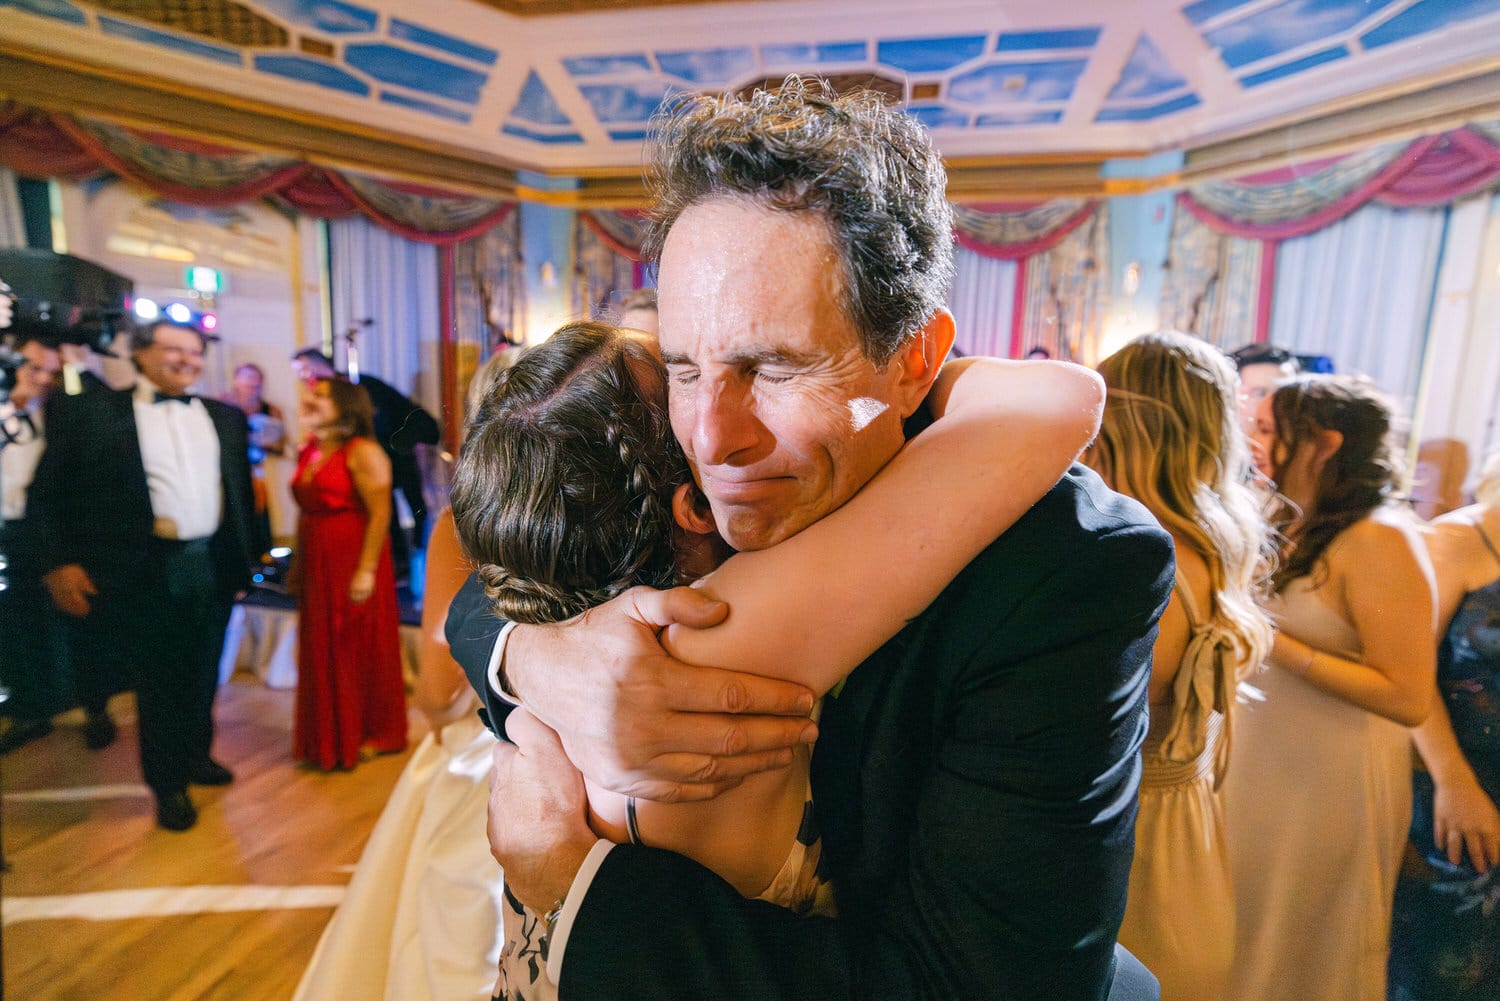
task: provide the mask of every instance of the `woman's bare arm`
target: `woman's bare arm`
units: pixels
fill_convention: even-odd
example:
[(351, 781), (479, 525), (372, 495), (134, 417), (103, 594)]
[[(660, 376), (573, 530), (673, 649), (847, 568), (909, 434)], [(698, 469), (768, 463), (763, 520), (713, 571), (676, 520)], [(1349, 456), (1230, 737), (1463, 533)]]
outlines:
[(1435, 690), (1434, 597), (1431, 569), (1424, 550), (1414, 530), (1378, 514), (1352, 527), (1334, 545), (1342, 544), (1332, 571), (1343, 581), (1346, 607), (1361, 640), (1363, 661), (1353, 661), (1329, 651), (1318, 650), (1286, 633), (1278, 633), (1269, 659), (1272, 665), (1304, 676), (1312, 685), (1355, 705), (1409, 727), (1418, 726), (1428, 715)]
[(938, 420), (911, 441), (848, 503), (786, 541), (766, 550), (737, 554), (699, 584), (732, 609), (723, 624), (700, 632), (670, 626), (662, 638), (668, 652), (682, 660), (785, 678), (825, 692), (924, 609), (963, 568), (1052, 488), (1097, 431), (1104, 398), (1103, 382), (1089, 370), (1063, 362), (1026, 363), (970, 358), (948, 364), (928, 400)]
[(445, 507), (436, 520), (428, 541), (421, 627), (418, 649), (418, 669), (413, 701), (424, 712), (433, 730), (441, 735), (441, 729), (470, 711), (473, 700), (466, 676), (450, 654), (444, 631), (444, 625), (449, 605), (474, 567), (463, 553), (457, 538), (451, 508)]
[(391, 515), (391, 494), (392, 478), (390, 461), (378, 445), (368, 439), (356, 438), (349, 443), (348, 464), (355, 488), (369, 515), (355, 571), (349, 587), (350, 600), (357, 604), (366, 601), (373, 593), (376, 570), (383, 544), (387, 536)]

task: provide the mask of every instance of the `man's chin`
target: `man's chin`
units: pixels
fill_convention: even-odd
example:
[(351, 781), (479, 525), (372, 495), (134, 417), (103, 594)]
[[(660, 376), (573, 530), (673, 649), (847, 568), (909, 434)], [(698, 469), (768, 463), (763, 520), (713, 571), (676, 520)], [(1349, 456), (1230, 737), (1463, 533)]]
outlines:
[(767, 549), (795, 535), (813, 521), (790, 514), (780, 517), (768, 516), (755, 512), (733, 509), (722, 514), (716, 509), (715, 518), (720, 535), (736, 551), (746, 552)]

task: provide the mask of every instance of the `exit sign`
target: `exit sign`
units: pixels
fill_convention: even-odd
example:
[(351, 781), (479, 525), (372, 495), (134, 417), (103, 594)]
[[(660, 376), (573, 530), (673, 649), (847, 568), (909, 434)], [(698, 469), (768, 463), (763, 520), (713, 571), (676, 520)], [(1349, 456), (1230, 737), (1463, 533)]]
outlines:
[(215, 294), (223, 290), (223, 275), (216, 269), (204, 266), (191, 266), (185, 269), (185, 280), (188, 288), (200, 293)]

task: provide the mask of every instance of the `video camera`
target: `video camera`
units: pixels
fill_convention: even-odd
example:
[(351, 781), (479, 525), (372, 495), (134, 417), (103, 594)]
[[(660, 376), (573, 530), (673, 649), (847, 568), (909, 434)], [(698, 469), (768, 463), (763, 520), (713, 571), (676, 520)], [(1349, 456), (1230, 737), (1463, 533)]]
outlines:
[[(119, 329), (126, 321), (129, 298), (134, 288), (131, 280), (87, 260), (50, 251), (30, 249), (2, 249), (0, 255), (0, 294), (8, 300), (10, 318), (9, 329), (0, 328), (0, 403), (6, 401), (22, 358), (11, 349), (17, 339), (36, 340), (50, 347), (66, 344), (86, 345), (100, 352), (108, 351)], [(0, 319), (8, 311), (0, 306)]]

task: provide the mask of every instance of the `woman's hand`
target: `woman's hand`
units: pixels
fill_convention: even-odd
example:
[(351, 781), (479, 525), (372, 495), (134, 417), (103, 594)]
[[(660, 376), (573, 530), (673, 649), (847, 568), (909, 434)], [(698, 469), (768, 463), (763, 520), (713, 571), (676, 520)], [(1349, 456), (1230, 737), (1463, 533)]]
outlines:
[(1434, 841), (1439, 850), (1445, 851), (1450, 862), (1457, 866), (1462, 863), (1465, 850), (1472, 867), (1481, 874), (1500, 863), (1500, 811), (1472, 777), (1465, 776), (1443, 784), (1436, 784), (1434, 798)]
[(350, 583), (348, 593), (350, 601), (355, 604), (362, 604), (370, 598), (373, 593), (375, 584), (375, 571), (357, 569), (354, 574)]

